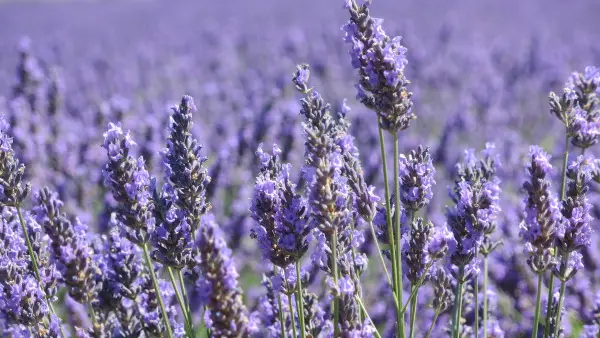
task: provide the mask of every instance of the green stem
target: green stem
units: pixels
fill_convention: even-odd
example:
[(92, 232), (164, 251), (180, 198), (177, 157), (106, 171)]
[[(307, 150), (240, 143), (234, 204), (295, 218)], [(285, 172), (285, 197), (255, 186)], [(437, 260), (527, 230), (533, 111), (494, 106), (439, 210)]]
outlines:
[(433, 262), (430, 262), (425, 268), (423, 273), (419, 280), (415, 284), (416, 288), (411, 288), (411, 293), (407, 301), (404, 305), (401, 312), (405, 313), (411, 301), (416, 297), (418, 289), (422, 286), (425, 280), (427, 273), (433, 264)]
[[(566, 177), (568, 158), (569, 154), (568, 150), (569, 142), (569, 138), (568, 133), (565, 138), (565, 149), (563, 154), (561, 182), (560, 199), (561, 202), (565, 197), (566, 187)], [(550, 317), (549, 315), (551, 308), (554, 285), (554, 276), (551, 272), (548, 288), (548, 303), (546, 311), (546, 315), (544, 332), (544, 338), (548, 337), (550, 333)], [(558, 251), (556, 247), (553, 249), (555, 250), (554, 254), (555, 258), (558, 257)]]
[(380, 338), (381, 338), (381, 336), (378, 331), (374, 323), (368, 313), (364, 304), (360, 298), (361, 297), (355, 296), (355, 298), (361, 308), (363, 313), (365, 313), (366, 318), (368, 319), (374, 330), (374, 333), (375, 337)]
[(188, 336), (192, 337), (193, 331), (190, 327), (189, 324), (189, 318), (187, 310), (187, 307), (179, 291), (176, 280), (173, 273), (172, 268), (167, 266), (167, 270), (169, 277), (171, 283), (175, 292), (176, 298), (180, 306), (184, 319), (186, 334), (187, 332)]
[[(351, 246), (351, 253), (353, 265), (356, 263), (356, 248), (353, 246)], [(350, 269), (351, 278), (354, 280), (358, 281), (359, 277), (356, 272), (356, 269)], [(351, 229), (350, 234), (350, 243), (354, 243), (354, 238), (353, 234), (355, 229), (353, 223), (350, 224)], [(364, 317), (362, 311), (359, 311), (359, 318), (360, 322), (364, 322)], [(359, 287), (355, 287), (355, 295), (361, 297), (362, 295), (358, 293), (360, 292), (360, 288)]]
[(300, 333), (302, 338), (306, 338), (304, 312), (303, 297), (302, 287), (301, 274), (299, 258), (296, 262), (297, 295), (296, 299), (296, 303), (298, 307), (298, 316), (300, 323)]
[[(401, 311), (400, 307), (401, 305), (397, 296), (401, 295), (401, 289), (398, 293), (398, 276), (396, 270), (396, 255), (394, 233), (393, 225), (391, 217), (391, 206), (387, 165), (387, 157), (385, 147), (385, 142), (383, 130), (379, 125), (379, 134), (380, 148), (382, 160), (385, 196), (386, 214), (387, 232), (391, 256), (392, 278), (393, 278), (392, 285), (393, 294), (395, 294), (396, 308), (397, 313)], [(400, 337), (400, 327), (397, 325), (398, 332), (397, 333), (398, 337)], [(378, 122), (381, 122), (380, 118)]]
[(456, 326), (454, 333), (455, 337), (458, 338), (460, 334), (460, 325), (462, 314), (462, 303), (463, 299), (462, 294), (463, 283), (459, 281), (458, 286), (458, 292), (457, 296), (458, 298), (456, 310), (456, 316), (455, 321), (456, 319), (455, 328)]
[[(33, 269), (40, 288), (42, 288), (42, 282), (38, 267), (37, 258), (33, 249), (25, 222), (19, 205), (15, 206), (17, 212), (22, 231), (25, 238), (26, 244), (28, 249), (28, 253), (32, 262)], [(51, 301), (47, 296), (46, 301), (50, 310), (52, 314), (55, 314), (55, 311)], [(66, 337), (61, 325), (60, 330), (62, 338)], [(49, 324), (50, 322), (50, 315), (49, 317)]]
[(281, 336), (282, 338), (286, 338), (286, 331), (285, 327), (286, 322), (285, 321), (283, 309), (283, 305), (281, 299), (281, 293), (278, 293), (279, 317), (280, 322)]
[(290, 292), (288, 295), (287, 293), (289, 310), (290, 312), (291, 322), (293, 334), (294, 337), (298, 337), (297, 336), (294, 311), (293, 304), (292, 295)]
[(426, 338), (429, 338), (433, 330), (433, 329), (438, 317), (439, 317), (439, 311), (436, 311), (433, 319), (428, 330), (427, 335), (426, 333)]
[(536, 297), (536, 305), (535, 309), (533, 327), (532, 338), (537, 338), (538, 334), (538, 330), (540, 313), (540, 309), (541, 299), (542, 289), (543, 273), (539, 273), (538, 276), (537, 292)]
[(488, 305), (488, 299), (487, 295), (488, 283), (488, 259), (487, 255), (485, 256), (484, 257), (484, 261), (483, 292), (484, 299), (483, 300), (484, 304), (483, 305), (483, 338), (487, 338), (487, 327)]
[[(403, 304), (403, 279), (402, 266), (401, 243), (402, 238), (400, 218), (401, 214), (399, 183), (399, 154), (398, 135), (393, 133), (394, 169), (394, 181), (395, 203), (395, 213), (396, 237), (397, 242), (396, 246), (397, 280), (397, 288), (399, 304)], [(398, 324), (400, 333), (399, 337), (401, 338), (405, 337), (405, 333), (404, 312), (398, 312)]]
[[(374, 244), (375, 244), (379, 259), (384, 271), (387, 280), (389, 285), (393, 288), (393, 284), (386, 266), (384, 258), (378, 242), (375, 230), (373, 224), (372, 220), (368, 221), (371, 232), (371, 234), (374, 240)], [(394, 293), (394, 298), (396, 303), (397, 303), (397, 299)]]
[(177, 269), (178, 275), (178, 277), (182, 295), (183, 300), (186, 307), (186, 312), (187, 310), (189, 325), (192, 333), (193, 331), (194, 333), (194, 328), (192, 314), (190, 306), (190, 303), (188, 298), (183, 275), (181, 269), (179, 269), (178, 271)]
[(410, 338), (414, 338), (415, 336), (415, 323), (416, 319), (417, 301), (418, 291), (419, 287), (417, 286), (412, 288), (416, 289), (415, 290), (415, 297), (411, 300), (410, 305), (411, 303), (410, 320)]
[(33, 268), (36, 278), (40, 284), (40, 288), (41, 286), (41, 279), (40, 275), (36, 256), (28, 234), (28, 231), (23, 218), (22, 213), (19, 206), (16, 206), (16, 208), (18, 215), (23, 234), (24, 234), (25, 239), (28, 250), (28, 252), (32, 262)]
[(173, 334), (170, 323), (163, 300), (161, 292), (155, 272), (150, 257), (147, 243), (142, 243), (142, 248), (144, 255), (145, 262), (150, 273), (152, 281), (153, 281), (154, 287), (157, 297), (165, 325), (167, 333), (167, 338), (173, 338)]
[[(50, 311), (52, 314), (56, 314), (54, 307), (50, 299), (46, 298), (48, 306), (49, 306)], [(64, 331), (62, 325), (59, 325), (59, 329), (62, 337), (65, 338), (66, 338), (65, 332)]]
[(457, 278), (457, 284), (456, 289), (454, 306), (452, 322), (451, 333), (451, 337), (458, 337), (458, 333), (460, 328), (460, 319), (462, 304), (462, 282), (459, 282), (462, 280), (464, 272), (464, 266), (459, 266), (459, 270)]
[[(333, 233), (331, 235), (331, 247), (332, 271), (334, 283), (335, 286), (338, 287), (338, 275), (337, 252), (337, 229), (334, 227)], [(334, 338), (339, 337), (339, 304), (338, 295), (333, 299), (334, 321)]]
[(559, 300), (558, 306), (556, 312), (556, 323), (554, 333), (554, 337), (558, 337), (559, 329), (560, 331), (561, 321), (561, 311), (563, 304), (566, 286), (566, 281), (561, 281), (561, 285), (560, 289)]
[(474, 279), (474, 306), (475, 316), (474, 323), (475, 337), (478, 338), (479, 334), (479, 308), (478, 297), (479, 289), (478, 276), (479, 275), (475, 274)]

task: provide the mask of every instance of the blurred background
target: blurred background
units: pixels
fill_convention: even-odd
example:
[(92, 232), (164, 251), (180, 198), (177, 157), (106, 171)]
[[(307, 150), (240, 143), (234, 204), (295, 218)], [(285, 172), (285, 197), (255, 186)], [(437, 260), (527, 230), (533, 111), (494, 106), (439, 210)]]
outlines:
[[(375, 115), (355, 100), (356, 72), (352, 69), (341, 29), (348, 17), (341, 0), (114, 1), (0, 1), (0, 110), (9, 116), (16, 151), (25, 163), (35, 191), (46, 184), (58, 190), (68, 209), (100, 232), (106, 231), (112, 201), (102, 184), (102, 167), (106, 156), (100, 145), (108, 122), (119, 120), (139, 144), (135, 151), (144, 156), (151, 174), (162, 178), (160, 150), (164, 147), (170, 107), (186, 93), (196, 100), (194, 134), (203, 143), (213, 181), (209, 188), (209, 199), (243, 271), (252, 271), (260, 261), (255, 242), (248, 237), (251, 221), (248, 210), (258, 163), (254, 152), (262, 142), (268, 150), (274, 142), (281, 146), (284, 160), (293, 163), (297, 177), (303, 160), (304, 147), (300, 129), (299, 97), (290, 81), (297, 63), (311, 64), (313, 85), (332, 105), (332, 109), (339, 109), (345, 97), (352, 110), (349, 115), (368, 181), (383, 196)], [(505, 315), (501, 325), (509, 338), (528, 334), (518, 321), (531, 314), (534, 283), (522, 255), (523, 249), (518, 236), (524, 157), (530, 144), (541, 144), (559, 165), (564, 128), (548, 111), (548, 92), (561, 90), (571, 73), (600, 63), (600, 0), (559, 1), (541, 0), (373, 0), (372, 16), (384, 18), (384, 27), (390, 36), (402, 35), (409, 63), (407, 67), (418, 119), (400, 138), (402, 152), (422, 144), (432, 148), (437, 169), (437, 194), (427, 216), (437, 224), (443, 223), (447, 188), (454, 172), (454, 165), (466, 148), (483, 149), (486, 142), (494, 142), (503, 162), (503, 220), (497, 235), (507, 244), (492, 259), (492, 279)], [(586, 276), (572, 282), (567, 307), (572, 309), (573, 327), (567, 332), (576, 337), (579, 327), (590, 318), (591, 303), (598, 288), (600, 253), (586, 252)], [(245, 273), (248, 303), (252, 305), (260, 275)], [(371, 315), (377, 321), (385, 321), (385, 309)], [(597, 251), (600, 236), (596, 235), (591, 251)]]

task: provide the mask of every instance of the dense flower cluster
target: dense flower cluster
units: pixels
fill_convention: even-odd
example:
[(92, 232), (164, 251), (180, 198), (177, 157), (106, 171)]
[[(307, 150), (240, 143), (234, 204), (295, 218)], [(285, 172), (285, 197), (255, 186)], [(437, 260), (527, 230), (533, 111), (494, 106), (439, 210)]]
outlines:
[(213, 218), (209, 215), (203, 218), (199, 229), (198, 240), (196, 244), (198, 251), (195, 261), (199, 271), (199, 278), (196, 282), (202, 304), (206, 306), (207, 310), (204, 317), (207, 328), (211, 330), (212, 334), (221, 337), (237, 337), (244, 336), (253, 331), (252, 325), (249, 321), (247, 311), (242, 301), (242, 294), (238, 284), (238, 274), (231, 257), (231, 253), (223, 239)]
[(494, 231), (500, 210), (499, 202), (500, 182), (496, 175), (497, 163), (493, 154), (493, 145), (488, 144), (482, 155), (481, 159), (476, 156), (472, 150), (466, 150), (463, 162), (456, 164), (457, 178), (453, 188), (450, 192), (450, 197), (455, 204), (447, 208), (446, 215), (448, 226), (453, 234), (454, 240), (450, 246), (450, 262), (457, 267), (457, 278), (464, 281), (468, 280), (472, 274), (479, 274), (479, 263), (478, 256), (486, 238)]
[(306, 200), (295, 191), (296, 185), (290, 180), (290, 173), (291, 165), (279, 163), (279, 155), (281, 151), (278, 147), (274, 146), (273, 155), (263, 152), (262, 147), (256, 151), (261, 160), (262, 167), (257, 179), (251, 209), (252, 217), (256, 222), (256, 226), (252, 230), (251, 235), (257, 239), (263, 252), (263, 257), (279, 267), (284, 267), (299, 260), (308, 249), (307, 237), (311, 231), (306, 218), (307, 209)]
[(408, 62), (405, 55), (407, 50), (401, 43), (401, 36), (390, 38), (383, 29), (383, 19), (375, 18), (370, 15), (369, 7), (372, 1), (364, 1), (346, 0), (344, 7), (348, 9), (350, 14), (350, 21), (343, 26), (345, 34), (344, 40), (352, 45), (350, 52), (352, 66), (359, 71), (360, 78), (356, 87), (358, 92), (357, 97), (363, 104), (377, 113), (380, 118), (380, 123), (383, 128), (393, 133), (406, 129), (416, 116), (412, 111), (412, 93), (407, 90), (406, 86), (410, 83), (405, 76), (405, 67)]
[(119, 124), (110, 123), (108, 131), (104, 134), (105, 140), (103, 145), (108, 155), (108, 162), (104, 171), (104, 183), (112, 192), (115, 199), (119, 204), (117, 218), (127, 229), (127, 235), (130, 240), (137, 244), (148, 242), (154, 229), (155, 221), (153, 214), (154, 206), (151, 199), (151, 194), (149, 190), (150, 178), (145, 166), (143, 157), (135, 158), (129, 155), (130, 148), (137, 144), (131, 139), (129, 132), (124, 132)]
[(558, 202), (553, 195), (548, 177), (550, 176), (552, 168), (549, 155), (537, 146), (530, 147), (530, 163), (527, 169), (529, 180), (524, 183), (523, 187), (527, 193), (525, 204), (524, 219), (521, 224), (520, 235), (526, 243), (526, 250), (529, 255), (528, 263), (533, 272), (539, 273), (544, 271), (553, 266), (553, 256), (550, 250), (554, 244), (556, 238), (558, 225), (561, 219), (558, 206)]
[(65, 284), (68, 288), (69, 294), (74, 300), (89, 305), (96, 298), (98, 290), (101, 285), (100, 271), (94, 253), (87, 240), (87, 227), (76, 218), (74, 225), (62, 210), (63, 204), (56, 193), (51, 192), (47, 187), (35, 194), (35, 201), (36, 205), (33, 210), (37, 221), (44, 229), (50, 238), (54, 259), (58, 266)]

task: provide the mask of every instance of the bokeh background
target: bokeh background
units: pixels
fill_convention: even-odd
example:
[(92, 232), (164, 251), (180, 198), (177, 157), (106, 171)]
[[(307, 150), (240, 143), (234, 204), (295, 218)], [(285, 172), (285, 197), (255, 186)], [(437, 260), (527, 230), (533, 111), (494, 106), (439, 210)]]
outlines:
[[(254, 152), (262, 142), (268, 150), (274, 142), (282, 146), (284, 160), (293, 163), (297, 177), (304, 153), (299, 114), (299, 98), (290, 80), (297, 63), (310, 63), (314, 85), (337, 110), (345, 97), (352, 110), (349, 116), (368, 180), (383, 195), (375, 115), (354, 99), (356, 79), (340, 29), (349, 16), (339, 0), (292, 0), (152, 1), (0, 1), (0, 111), (10, 116), (16, 151), (25, 163), (35, 191), (45, 185), (58, 190), (68, 209), (99, 232), (107, 230), (107, 215), (113, 202), (101, 183), (103, 159), (102, 136), (109, 121), (120, 121), (139, 143), (138, 153), (145, 156), (151, 174), (161, 176), (159, 151), (164, 147), (169, 110), (186, 93), (196, 98), (195, 135), (203, 144), (213, 180), (208, 195), (243, 273), (247, 304), (251, 307), (260, 291), (260, 255), (248, 235), (252, 223), (248, 210), (258, 163)], [(466, 148), (482, 149), (486, 142), (494, 142), (503, 160), (503, 213), (498, 235), (506, 243), (491, 259), (491, 276), (507, 338), (527, 335), (536, 283), (525, 264), (518, 232), (524, 175), (524, 157), (530, 144), (540, 144), (553, 155), (558, 168), (564, 130), (548, 110), (548, 92), (561, 90), (570, 74), (600, 62), (600, 0), (557, 1), (543, 0), (373, 0), (372, 15), (383, 18), (389, 36), (402, 35), (409, 62), (407, 67), (418, 120), (400, 136), (401, 151), (407, 151), (420, 144), (431, 147), (438, 172), (435, 199), (428, 211), (428, 218), (442, 224), (447, 187), (451, 181), (454, 165)], [(595, 292), (600, 290), (599, 233), (585, 256), (587, 270), (570, 283), (568, 335), (577, 336), (582, 324), (590, 320)], [(374, 321), (386, 322), (385, 303), (365, 285)], [(378, 291), (378, 264), (371, 264), (367, 285)]]

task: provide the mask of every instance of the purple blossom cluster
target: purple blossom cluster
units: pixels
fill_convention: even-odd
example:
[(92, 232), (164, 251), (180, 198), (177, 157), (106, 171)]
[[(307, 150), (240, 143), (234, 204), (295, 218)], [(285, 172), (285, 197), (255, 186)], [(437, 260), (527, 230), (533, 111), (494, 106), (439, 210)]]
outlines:
[[(207, 4), (186, 0), (179, 2), (8, 3), (0, 5), (0, 19), (9, 29), (0, 30), (0, 175), (0, 337), (255, 337), (259, 338), (418, 337), (600, 337), (600, 238), (597, 227), (600, 175), (600, 74), (593, 0), (577, 2), (507, 0), (501, 4), (462, 2), (450, 5), (442, 1), (385, 3), (378, 0), (280, 2), (268, 0), (261, 6), (240, 1)], [(570, 22), (557, 30), (556, 22)]]

